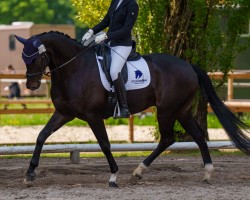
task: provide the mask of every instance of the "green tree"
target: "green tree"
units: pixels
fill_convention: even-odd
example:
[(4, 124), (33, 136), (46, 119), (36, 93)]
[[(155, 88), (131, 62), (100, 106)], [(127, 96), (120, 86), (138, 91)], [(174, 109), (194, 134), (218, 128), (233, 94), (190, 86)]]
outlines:
[(75, 23), (75, 19), (76, 13), (73, 7), (71, 2), (67, 0), (56, 0), (58, 1), (50, 0), (2, 0), (0, 3), (0, 15), (1, 13), (0, 23), (5, 24), (9, 24), (15, 21), (31, 21), (35, 23), (40, 23), (61, 24), (71, 24)]
[(4, 0), (0, 1), (0, 23), (5, 24), (10, 24), (15, 21), (31, 21), (35, 23), (49, 23), (53, 17), (54, 13), (53, 10), (48, 9), (48, 5), (47, 1), (43, 0)]
[(37, 24), (74, 24), (76, 27), (76, 33), (79, 40), (82, 36), (84, 31), (84, 27), (86, 30), (86, 25), (80, 22), (76, 18), (76, 12), (73, 6), (71, 1), (67, 0), (10, 0), (0, 0), (0, 24), (10, 24), (15, 21), (31, 21)]
[(51, 11), (53, 11), (53, 15), (50, 21), (51, 22), (54, 24), (74, 24), (75, 22), (75, 18), (76, 14), (75, 10), (72, 5), (72, 3), (68, 0), (55, 0), (57, 1), (51, 0), (47, 0), (48, 5), (48, 9)]
[[(197, 0), (173, 0), (168, 2), (166, 11), (164, 33), (167, 36), (165, 42), (167, 52), (173, 55), (175, 55), (201, 67), (206, 71), (215, 71), (219, 69), (224, 72), (224, 80), (219, 85), (223, 83), (229, 71), (234, 68), (233, 62), (237, 54), (241, 51), (249, 47), (249, 39), (241, 44), (239, 35), (243, 30), (245, 25), (248, 24), (250, 17), (250, 1), (246, 0), (227, 0), (223, 1), (211, 0), (207, 1)], [(205, 132), (207, 129), (207, 103), (199, 94), (196, 100), (194, 113), (196, 118)]]
[(166, 52), (166, 48), (163, 44), (165, 36), (164, 32), (165, 12), (167, 0), (143, 0), (145, 1), (140, 0), (138, 2), (140, 10), (139, 13), (136, 25), (135, 24), (134, 33), (135, 37), (138, 44), (138, 48), (139, 52), (143, 53), (162, 52)]
[(88, 26), (89, 27), (91, 27), (95, 25), (101, 21), (107, 12), (108, 11), (108, 7), (111, 1), (112, 0), (91, 0), (93, 1), (85, 0), (71, 0), (71, 1), (77, 12), (77, 19)]

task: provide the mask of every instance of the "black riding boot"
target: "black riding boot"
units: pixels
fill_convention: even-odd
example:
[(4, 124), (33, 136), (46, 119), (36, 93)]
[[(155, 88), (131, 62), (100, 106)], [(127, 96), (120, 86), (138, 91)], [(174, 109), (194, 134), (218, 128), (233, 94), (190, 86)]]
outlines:
[(117, 118), (129, 118), (130, 116), (130, 114), (127, 103), (126, 92), (125, 86), (122, 78), (120, 74), (119, 74), (117, 79), (114, 82), (113, 80), (115, 90), (117, 95), (118, 102), (120, 110), (120, 113), (117, 113), (119, 114), (113, 117)]

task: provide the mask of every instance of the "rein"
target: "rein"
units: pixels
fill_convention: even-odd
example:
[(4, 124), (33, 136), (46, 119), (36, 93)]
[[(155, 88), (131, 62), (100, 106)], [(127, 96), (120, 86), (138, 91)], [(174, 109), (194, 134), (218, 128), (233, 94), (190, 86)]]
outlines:
[(47, 66), (49, 66), (50, 60), (47, 54), (46, 55), (46, 50), (42, 52), (45, 56), (48, 62), (48, 65), (45, 66), (43, 71), (35, 73), (29, 74), (31, 73), (26, 73), (26, 78), (29, 79), (39, 76), (44, 74), (45, 75), (50, 77), (53, 72), (63, 67), (68, 64), (74, 60), (81, 54), (97, 43), (94, 42), (92, 43), (84, 49), (81, 51), (75, 56), (69, 60), (59, 66), (55, 66), (55, 68), (47, 72), (45, 72)]

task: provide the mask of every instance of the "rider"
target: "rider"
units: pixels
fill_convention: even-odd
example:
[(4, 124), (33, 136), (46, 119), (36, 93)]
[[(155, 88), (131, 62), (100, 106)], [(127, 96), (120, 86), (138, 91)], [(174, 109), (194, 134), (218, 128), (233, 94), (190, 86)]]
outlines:
[(115, 117), (122, 117), (129, 118), (130, 114), (127, 103), (126, 92), (125, 86), (122, 78), (120, 73), (122, 68), (126, 61), (132, 49), (132, 37), (131, 33), (137, 18), (139, 8), (136, 0), (112, 0), (108, 11), (106, 15), (102, 21), (91, 29), (84, 35), (82, 39), (83, 41), (87, 40), (92, 36), (108, 27), (109, 27), (108, 32), (96, 36), (95, 41), (96, 43), (100, 43), (105, 40), (109, 41), (111, 48), (111, 56), (112, 58), (110, 70), (110, 74), (117, 94), (119, 107), (120, 107), (120, 116)]

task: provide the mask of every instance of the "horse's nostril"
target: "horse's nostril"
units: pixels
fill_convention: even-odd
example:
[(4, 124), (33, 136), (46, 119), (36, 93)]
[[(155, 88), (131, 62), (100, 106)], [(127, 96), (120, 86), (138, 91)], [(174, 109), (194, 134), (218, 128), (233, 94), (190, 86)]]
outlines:
[(36, 87), (29, 87), (31, 88), (27, 88), (33, 91), (37, 89)]
[(27, 89), (32, 90), (32, 91), (38, 89), (40, 86), (40, 82), (27, 81), (26, 85)]

